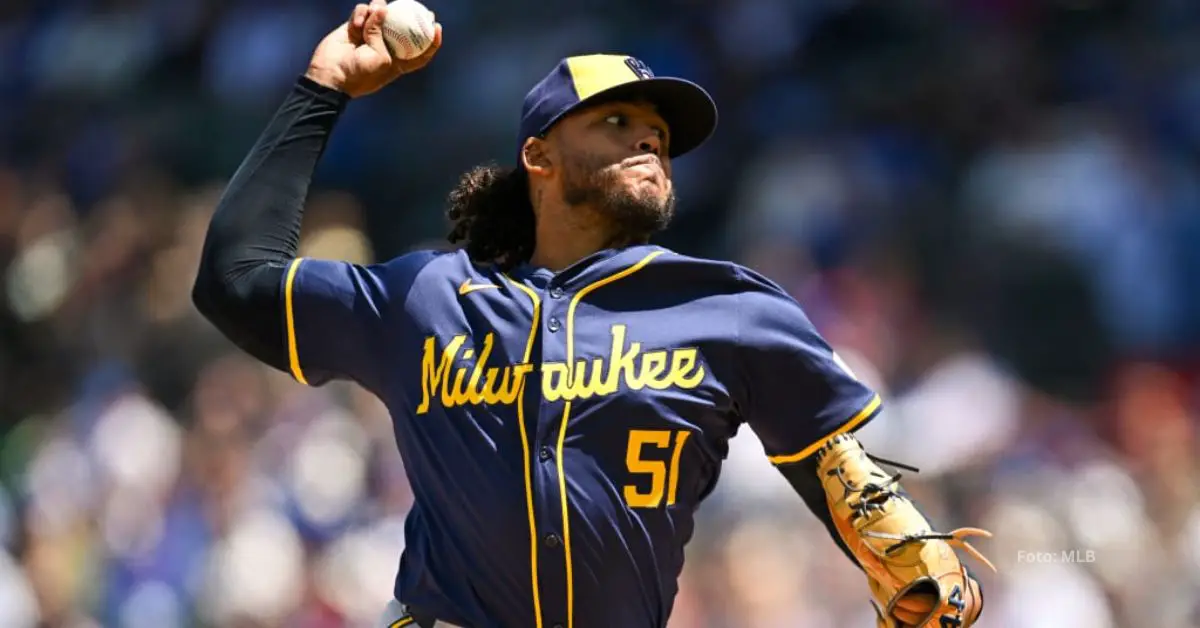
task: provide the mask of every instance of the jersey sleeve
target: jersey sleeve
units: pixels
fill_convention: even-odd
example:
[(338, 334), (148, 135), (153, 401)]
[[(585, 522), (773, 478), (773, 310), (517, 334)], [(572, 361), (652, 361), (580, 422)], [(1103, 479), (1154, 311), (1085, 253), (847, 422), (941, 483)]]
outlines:
[(394, 337), (405, 328), (405, 301), (420, 270), (433, 256), (428, 251), (404, 255), (387, 263), (365, 266), (346, 262), (307, 258), (295, 258), (284, 273), (282, 291), (289, 370), (296, 380), (306, 385), (317, 386), (335, 379), (352, 380), (375, 392), (380, 390), (386, 359), (394, 345)]
[(858, 380), (816, 329), (799, 304), (778, 286), (746, 270), (748, 289), (739, 294), (739, 319), (737, 338), (742, 385), (741, 416), (760, 439), (771, 462), (777, 465), (793, 463), (809, 458), (829, 437), (858, 429), (876, 416), (881, 407), (881, 399), (876, 392)]

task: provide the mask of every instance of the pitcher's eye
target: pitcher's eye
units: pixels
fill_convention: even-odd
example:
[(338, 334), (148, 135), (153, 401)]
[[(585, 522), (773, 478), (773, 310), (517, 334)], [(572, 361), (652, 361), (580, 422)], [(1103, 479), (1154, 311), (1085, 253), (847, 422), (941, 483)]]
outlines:
[(611, 114), (605, 118), (605, 122), (619, 127), (623, 127), (627, 125), (628, 119), (624, 114)]

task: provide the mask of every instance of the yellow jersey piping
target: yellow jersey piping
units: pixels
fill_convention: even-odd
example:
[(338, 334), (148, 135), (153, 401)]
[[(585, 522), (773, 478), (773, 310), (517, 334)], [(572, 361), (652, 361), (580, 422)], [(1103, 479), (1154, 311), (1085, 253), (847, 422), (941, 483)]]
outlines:
[(769, 459), (771, 463), (777, 465), (798, 462), (817, 452), (829, 439), (848, 432), (858, 427), (874, 414), (881, 404), (881, 397), (877, 393), (866, 406), (837, 429), (797, 453), (771, 457)]
[[(526, 428), (524, 395), (528, 378), (523, 378), (517, 401), (517, 411), (523, 454), (524, 482), (530, 537), (531, 576), (536, 628), (542, 628), (542, 612), (540, 601), (537, 548), (537, 530), (532, 487), (531, 454)], [(540, 318), (540, 301), (536, 292), (524, 285), (513, 280), (506, 275), (502, 275), (507, 281), (530, 297), (533, 305), (532, 321), (522, 362), (529, 365)]]
[(291, 373), (298, 382), (309, 385), (301, 367), (298, 353), (295, 324), (293, 292), (293, 287), (296, 274), (303, 258), (297, 258), (292, 261), (288, 269), (285, 282), (285, 306), (289, 365)]
[[(568, 399), (565, 404), (556, 447), (557, 467), (563, 523), (563, 543), (566, 571), (567, 605), (567, 628), (573, 628), (573, 604), (574, 600), (573, 581), (573, 567), (570, 528), (568, 516), (569, 509), (563, 458), (565, 435), (572, 404)], [(566, 328), (567, 334), (567, 347), (566, 356), (568, 381), (573, 383), (575, 366), (573, 351), (574, 317), (577, 306), (584, 296), (599, 288), (638, 272), (657, 256), (661, 255), (664, 251), (656, 251), (649, 254), (633, 266), (584, 286), (572, 299), (568, 309)]]

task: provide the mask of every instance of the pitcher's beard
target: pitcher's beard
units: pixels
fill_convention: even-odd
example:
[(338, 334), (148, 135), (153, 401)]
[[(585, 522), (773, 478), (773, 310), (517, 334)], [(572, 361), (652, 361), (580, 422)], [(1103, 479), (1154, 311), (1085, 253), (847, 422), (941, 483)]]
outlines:
[(611, 161), (592, 156), (586, 156), (570, 164), (563, 182), (563, 199), (570, 206), (589, 205), (615, 229), (614, 240), (621, 242), (643, 241), (668, 227), (674, 215), (676, 200), (673, 188), (664, 199), (648, 191), (640, 194), (628, 188), (622, 183), (620, 171), (607, 168)]

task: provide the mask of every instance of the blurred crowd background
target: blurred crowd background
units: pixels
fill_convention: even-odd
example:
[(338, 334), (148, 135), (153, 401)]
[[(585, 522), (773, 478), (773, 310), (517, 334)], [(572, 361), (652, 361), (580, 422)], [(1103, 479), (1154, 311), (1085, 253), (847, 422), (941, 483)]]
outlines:
[[(561, 55), (596, 50), (633, 52), (662, 74), (686, 75), (709, 87), (721, 105), (721, 127), (707, 148), (676, 163), (682, 215), (661, 243), (687, 253), (732, 258), (762, 270), (792, 291), (856, 371), (884, 392), (888, 410), (862, 434), (875, 453), (921, 467), (904, 481), (941, 528), (978, 525), (998, 535), (979, 544), (1001, 571), (981, 574), (989, 597), (982, 628), (1180, 628), (1200, 626), (1200, 490), (1196, 460), (1200, 359), (1200, 4), (1194, 0), (506, 0), (430, 0), (446, 31), (445, 47), (428, 69), (349, 107), (321, 165), (306, 221), (305, 254), (369, 262), (442, 241), (444, 196), (465, 167), (510, 156), (522, 95)], [(368, 626), (389, 596), (409, 495), (385, 411), (354, 385), (307, 389), (245, 359), (198, 317), (188, 298), (203, 232), (221, 189), (322, 36), (352, 9), (344, 0), (3, 0), (0, 15), (0, 622), (2, 628), (321, 628)], [(719, 490), (701, 510), (671, 628), (842, 628), (874, 625), (865, 583), (765, 460), (752, 433), (736, 438)], [(1064, 560), (1028, 560), (1038, 550)]]

